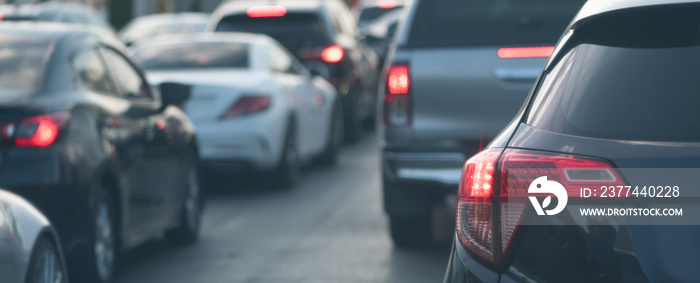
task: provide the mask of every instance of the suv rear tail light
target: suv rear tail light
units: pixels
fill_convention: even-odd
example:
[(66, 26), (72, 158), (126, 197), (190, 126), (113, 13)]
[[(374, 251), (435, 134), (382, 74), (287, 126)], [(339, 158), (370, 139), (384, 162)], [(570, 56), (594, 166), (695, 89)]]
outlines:
[(333, 45), (323, 50), (321, 56), (324, 61), (328, 63), (336, 63), (342, 61), (342, 60), (344, 56), (344, 51), (342, 47), (337, 45)]
[(344, 59), (345, 55), (345, 50), (341, 46), (337, 45), (330, 45), (332, 46), (317, 48), (308, 48), (300, 49), (297, 53), (298, 57), (302, 60), (314, 60), (316, 61), (321, 60), (327, 63), (336, 63), (340, 62)]
[(14, 140), (14, 144), (19, 147), (47, 147), (53, 144), (57, 138), (61, 129), (71, 116), (67, 113), (58, 113), (55, 114), (26, 118), (17, 123), (4, 123), (0, 125), (2, 132), (3, 139), (8, 140)]
[(386, 77), (386, 79), (384, 106), (385, 124), (388, 126), (405, 126), (410, 124), (410, 98), (409, 94), (410, 86), (410, 79), (409, 66), (406, 64), (394, 64), (389, 67)]
[(536, 178), (544, 176), (563, 185), (567, 190), (570, 198), (579, 197), (580, 187), (601, 186), (624, 186), (624, 183), (610, 164), (604, 161), (581, 156), (561, 155), (535, 151), (488, 149), (469, 159), (465, 164), (459, 190), (456, 230), (461, 243), (474, 254), (494, 264), (501, 264), (511, 245), (524, 212), (530, 205), (527, 192), (529, 186)]
[(254, 6), (247, 9), (247, 15), (250, 17), (281, 17), (286, 15), (287, 9), (283, 6), (275, 5), (273, 6)]
[(242, 96), (222, 115), (221, 119), (224, 119), (239, 116), (261, 112), (269, 108), (271, 104), (271, 98), (268, 96)]
[(498, 49), (497, 54), (499, 58), (507, 59), (514, 58), (526, 58), (549, 57), (554, 50), (555, 46), (545, 46), (543, 47), (522, 47), (502, 48)]

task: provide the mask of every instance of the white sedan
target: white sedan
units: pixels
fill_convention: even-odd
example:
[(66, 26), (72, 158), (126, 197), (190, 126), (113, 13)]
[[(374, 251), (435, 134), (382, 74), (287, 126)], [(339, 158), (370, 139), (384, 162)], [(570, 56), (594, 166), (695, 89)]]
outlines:
[(205, 34), (193, 36), (160, 38), (152, 41), (139, 43), (132, 48), (133, 54), (147, 71), (148, 80), (155, 84), (167, 81), (193, 85), (190, 99), (182, 106), (197, 128), (198, 144), (202, 169), (215, 173), (238, 172), (250, 169), (273, 173), (275, 181), (280, 185), (291, 186), (299, 178), (300, 167), (304, 162), (314, 159), (328, 165), (334, 164), (343, 140), (343, 118), (340, 100), (334, 87), (322, 78), (312, 74), (275, 40), (264, 35), (242, 34)]

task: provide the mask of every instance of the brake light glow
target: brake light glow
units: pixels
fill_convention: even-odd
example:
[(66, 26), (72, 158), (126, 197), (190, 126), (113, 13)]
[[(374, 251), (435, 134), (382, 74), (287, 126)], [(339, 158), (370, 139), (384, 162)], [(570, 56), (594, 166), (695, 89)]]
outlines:
[(410, 110), (410, 100), (409, 93), (410, 87), (409, 68), (408, 64), (402, 63), (391, 65), (388, 69), (385, 84), (384, 111), (384, 117), (385, 125), (390, 126), (406, 126), (411, 123)]
[(409, 75), (407, 66), (392, 66), (389, 70), (387, 77), (387, 84), (388, 92), (393, 95), (398, 95), (407, 94), (409, 89), (410, 83)]
[(396, 8), (397, 4), (397, 1), (395, 0), (381, 0), (377, 1), (377, 7), (381, 8), (382, 9), (391, 9)]
[[(58, 136), (61, 126), (65, 124), (69, 118), (68, 113), (59, 113), (50, 115), (40, 116), (24, 119), (17, 125), (13, 132), (13, 136), (16, 146), (23, 147), (47, 147), (54, 143), (54, 142)], [(8, 128), (4, 129), (4, 134), (9, 134)]]
[(498, 49), (497, 53), (499, 58), (507, 59), (512, 58), (526, 58), (549, 57), (554, 50), (554, 46), (546, 46), (544, 47), (522, 47), (502, 48)]
[(339, 62), (343, 59), (344, 55), (344, 51), (342, 47), (337, 45), (333, 45), (323, 50), (321, 56), (323, 60), (324, 61), (330, 63), (335, 63)]
[(529, 207), (527, 190), (530, 184), (538, 177), (545, 176), (564, 185), (570, 198), (579, 197), (579, 188), (594, 186), (624, 186), (624, 183), (609, 163), (585, 157), (562, 155), (533, 151), (517, 150), (487, 149), (469, 159), (465, 164), (459, 191), (456, 230), (461, 243), (473, 253), (494, 264), (500, 264), (511, 246), (524, 212)]
[(283, 6), (277, 5), (272, 6), (254, 6), (247, 9), (247, 15), (254, 18), (261, 17), (281, 17), (286, 15), (287, 9)]
[(234, 117), (256, 113), (261, 112), (269, 108), (271, 104), (271, 98), (268, 96), (243, 96), (236, 101), (222, 116), (222, 119)]

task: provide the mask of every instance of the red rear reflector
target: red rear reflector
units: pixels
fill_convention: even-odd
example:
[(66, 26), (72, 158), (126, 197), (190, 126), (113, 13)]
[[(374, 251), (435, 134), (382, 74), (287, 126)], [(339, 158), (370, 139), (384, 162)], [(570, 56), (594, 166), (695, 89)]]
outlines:
[(275, 6), (256, 6), (248, 8), (247, 13), (248, 17), (281, 17), (286, 15), (287, 11), (285, 7), (277, 5)]
[(508, 251), (525, 210), (531, 207), (527, 199), (529, 186), (535, 179), (545, 176), (550, 180), (558, 182), (567, 189), (569, 197), (579, 197), (579, 188), (595, 186), (624, 186), (624, 183), (609, 163), (592, 158), (532, 151), (507, 149), (502, 154), (500, 149), (488, 149), (474, 156), (466, 162), (460, 183), (459, 191), (456, 230), (459, 238), (463, 245), (475, 254), (495, 264), (499, 264)]
[(337, 45), (333, 45), (323, 50), (321, 56), (324, 61), (330, 63), (335, 63), (339, 62), (343, 59), (344, 55), (344, 51), (343, 48)]
[(548, 46), (546, 47), (524, 47), (502, 48), (498, 49), (497, 53), (499, 58), (526, 58), (549, 57), (554, 50), (554, 46)]
[(2, 13), (0, 13), (0, 21), (3, 21), (4, 19), (4, 14)]
[(60, 127), (68, 120), (69, 116), (66, 112), (65, 113), (57, 114), (34, 117), (23, 120), (14, 131), (15, 137), (14, 136), (16, 146), (25, 147), (46, 147), (51, 145), (56, 139), (59, 133)]
[(271, 98), (267, 96), (243, 96), (236, 101), (233, 106), (224, 113), (221, 118), (223, 119), (233, 117), (261, 112), (269, 108), (271, 104)]
[(410, 83), (408, 68), (407, 66), (392, 66), (389, 70), (387, 77), (387, 86), (389, 94), (396, 95), (407, 94), (409, 89)]

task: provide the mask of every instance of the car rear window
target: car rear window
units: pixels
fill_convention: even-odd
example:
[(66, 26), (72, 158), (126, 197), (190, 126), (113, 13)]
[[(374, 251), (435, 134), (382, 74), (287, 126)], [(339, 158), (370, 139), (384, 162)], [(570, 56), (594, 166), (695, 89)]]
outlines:
[(249, 68), (249, 56), (248, 45), (243, 43), (215, 42), (208, 42), (206, 43), (187, 43), (155, 45), (142, 47), (137, 49), (134, 55), (141, 63), (144, 68), (149, 70), (190, 69), (231, 68)]
[(287, 13), (283, 16), (279, 17), (250, 17), (246, 15), (233, 15), (224, 17), (218, 24), (215, 30), (219, 32), (236, 32), (259, 33), (265, 34), (277, 40), (293, 52), (305, 47), (322, 45), (328, 42), (328, 34), (327, 29), (322, 21), (316, 13)]
[(671, 8), (639, 9), (621, 14), (614, 13), (591, 22), (575, 30), (561, 57), (546, 75), (533, 102), (526, 122), (539, 129), (572, 135), (621, 140), (700, 142), (700, 117), (697, 113), (700, 105), (700, 24), (700, 4), (675, 6), (684, 8)]
[(444, 47), (498, 45), (551, 44), (555, 42), (586, 0), (424, 0), (418, 3), (407, 43), (410, 47)]
[(400, 9), (404, 6), (398, 6), (398, 5), (390, 8), (374, 7), (367, 7), (362, 9), (359, 16), (359, 20), (362, 21), (372, 21), (377, 19), (383, 15), (387, 14), (387, 13), (397, 9)]
[(16, 43), (14, 44), (0, 44), (0, 98), (3, 94), (14, 93), (22, 93), (27, 94), (35, 92), (40, 84), (44, 69), (44, 65), (48, 51), (48, 46), (43, 44), (26, 44)]

